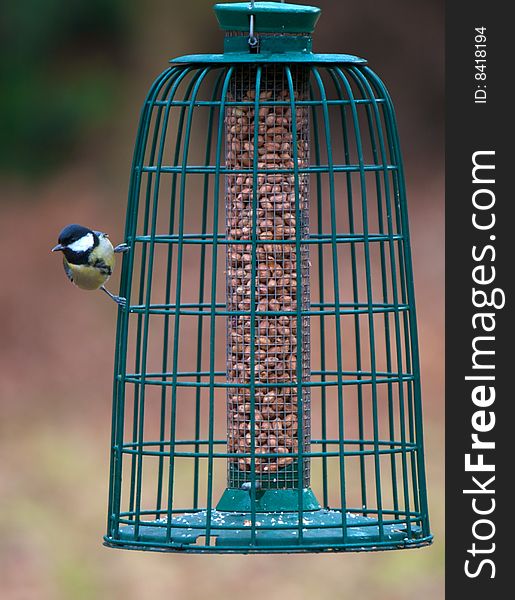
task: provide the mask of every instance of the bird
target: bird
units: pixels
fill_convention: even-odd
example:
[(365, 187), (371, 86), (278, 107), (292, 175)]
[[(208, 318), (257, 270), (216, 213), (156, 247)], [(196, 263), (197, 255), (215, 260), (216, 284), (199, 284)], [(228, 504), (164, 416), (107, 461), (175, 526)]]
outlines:
[(78, 224), (70, 224), (63, 228), (58, 237), (58, 244), (51, 249), (52, 252), (60, 251), (63, 255), (63, 264), (65, 272), (70, 281), (82, 290), (95, 290), (99, 289), (104, 292), (121, 307), (125, 307), (127, 299), (113, 294), (106, 289), (104, 285), (112, 274), (115, 264), (115, 253), (123, 253), (129, 251), (129, 245), (123, 244), (113, 247), (108, 235), (104, 232), (96, 231)]

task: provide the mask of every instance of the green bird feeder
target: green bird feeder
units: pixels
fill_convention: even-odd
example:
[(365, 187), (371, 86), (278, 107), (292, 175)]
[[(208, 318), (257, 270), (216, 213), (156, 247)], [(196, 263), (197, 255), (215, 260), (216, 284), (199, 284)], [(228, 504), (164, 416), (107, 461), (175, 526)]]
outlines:
[(311, 37), (321, 11), (315, 7), (274, 2), (216, 4), (214, 10), (225, 35), (224, 54), (180, 56), (154, 81), (143, 106), (131, 173), (125, 239), (131, 250), (123, 258), (120, 293), (129, 303), (119, 310), (116, 345), (108, 526), (105, 544), (112, 547), (190, 553), (250, 553), (382, 550), (419, 547), (430, 543), (422, 432), (418, 342), (403, 168), (393, 107), (387, 89), (363, 59), (348, 54), (313, 54)]

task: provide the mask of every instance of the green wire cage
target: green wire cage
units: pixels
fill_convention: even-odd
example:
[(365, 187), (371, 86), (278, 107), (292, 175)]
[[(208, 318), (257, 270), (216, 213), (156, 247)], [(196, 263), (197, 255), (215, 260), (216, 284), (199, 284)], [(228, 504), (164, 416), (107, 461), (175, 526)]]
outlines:
[(393, 106), (385, 86), (361, 57), (313, 53), (311, 36), (320, 13), (319, 8), (274, 2), (217, 4), (214, 11), (225, 34), (224, 54), (180, 56), (154, 81), (143, 106), (132, 167), (125, 240), (131, 249), (123, 259), (120, 294), (129, 300), (119, 311), (116, 346), (108, 527), (105, 544), (112, 547), (181, 552), (305, 552), (412, 548), (430, 543), (424, 462), (417, 334), (404, 178)]

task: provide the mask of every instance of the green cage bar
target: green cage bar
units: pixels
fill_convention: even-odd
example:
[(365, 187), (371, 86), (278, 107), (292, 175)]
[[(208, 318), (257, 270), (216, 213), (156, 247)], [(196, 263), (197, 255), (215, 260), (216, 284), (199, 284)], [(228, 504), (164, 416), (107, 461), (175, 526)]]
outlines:
[(314, 54), (311, 37), (321, 11), (315, 7), (274, 2), (216, 4), (215, 12), (225, 35), (224, 54), (180, 56), (154, 81), (143, 106), (132, 165), (125, 239), (131, 250), (123, 258), (120, 294), (129, 300), (126, 309), (119, 308), (116, 345), (107, 546), (132, 549), (208, 553), (356, 551), (418, 547), (431, 543), (425, 479), (417, 331), (404, 175), (393, 106), (388, 91), (363, 58), (347, 55)]

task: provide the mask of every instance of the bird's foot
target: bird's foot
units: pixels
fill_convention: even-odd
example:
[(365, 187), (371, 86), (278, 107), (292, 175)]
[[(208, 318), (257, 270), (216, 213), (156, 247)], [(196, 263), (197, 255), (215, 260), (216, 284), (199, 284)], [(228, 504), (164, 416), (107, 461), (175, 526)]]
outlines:
[(120, 307), (125, 308), (127, 304), (127, 302), (126, 298), (119, 296), (113, 295), (113, 299)]
[(129, 251), (130, 250), (130, 246), (128, 244), (124, 243), (118, 245), (114, 248), (114, 252), (117, 253), (124, 253)]
[(105, 292), (108, 296), (120, 306), (125, 309), (127, 302), (126, 298), (119, 296), (115, 295), (110, 292), (103, 286), (101, 286), (101, 290)]

